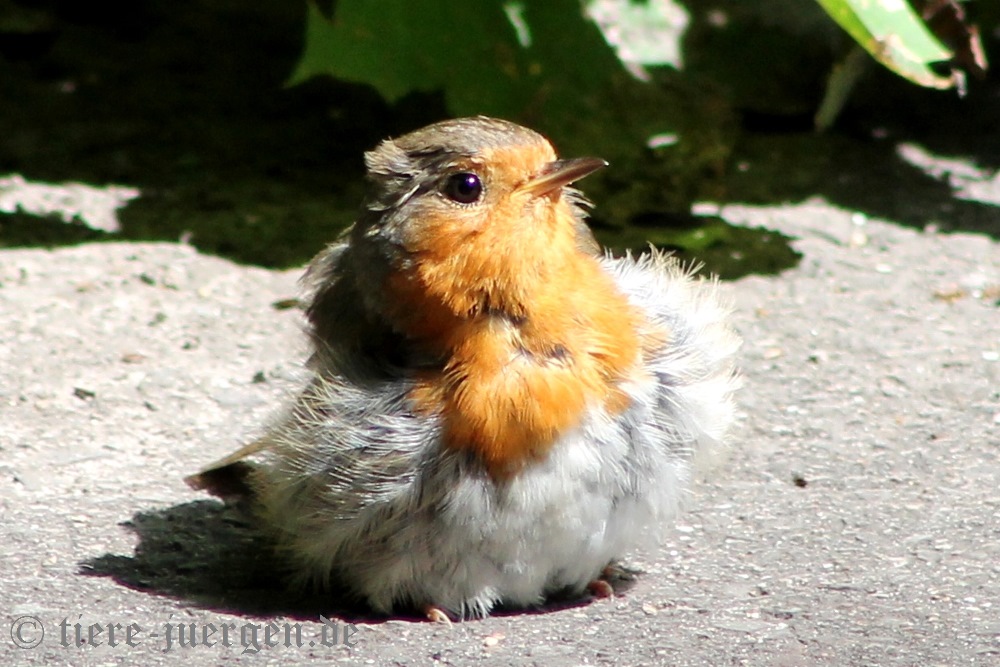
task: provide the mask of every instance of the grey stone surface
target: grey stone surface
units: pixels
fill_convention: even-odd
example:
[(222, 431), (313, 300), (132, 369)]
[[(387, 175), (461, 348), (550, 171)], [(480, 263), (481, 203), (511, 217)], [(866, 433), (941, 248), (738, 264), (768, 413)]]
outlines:
[[(632, 554), (626, 563), (642, 572), (616, 598), (533, 613), (510, 613), (448, 627), (408, 620), (365, 619), (331, 599), (300, 599), (285, 593), (266, 551), (232, 512), (184, 486), (181, 477), (256, 434), (298, 384), (305, 349), (298, 311), (274, 309), (272, 302), (295, 295), (296, 273), (242, 267), (171, 244), (98, 244), (58, 250), (0, 250), (0, 612), (0, 664), (158, 665), (301, 664), (316, 658), (350, 664), (404, 665), (489, 663), (501, 665), (998, 665), (1000, 655), (1000, 246), (987, 236), (919, 231), (854, 215), (817, 200), (783, 207), (724, 207), (722, 215), (741, 224), (766, 225), (797, 237), (802, 265), (779, 276), (745, 278), (728, 286), (738, 306), (736, 324), (745, 338), (740, 423), (733, 449), (695, 484), (681, 521), (658, 550)], [(300, 624), (304, 646), (275, 646), (256, 654), (239, 635), (269, 622)], [(19, 617), (32, 617), (44, 626), (45, 636), (35, 649), (16, 648), (7, 628)], [(353, 647), (322, 645), (320, 614), (357, 626)], [(166, 624), (196, 624), (199, 646), (179, 646), (176, 628), (168, 645)], [(75, 625), (100, 624), (99, 646), (76, 646)], [(28, 618), (20, 637), (37, 640), (40, 627)], [(108, 645), (110, 624), (120, 624), (116, 647)], [(125, 644), (124, 632), (132, 623), (134, 647)], [(232, 628), (225, 647), (221, 626)]]

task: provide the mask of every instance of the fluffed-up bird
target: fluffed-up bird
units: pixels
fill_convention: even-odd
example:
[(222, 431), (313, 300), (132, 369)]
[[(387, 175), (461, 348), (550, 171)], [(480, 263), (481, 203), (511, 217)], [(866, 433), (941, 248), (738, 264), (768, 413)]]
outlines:
[(499, 603), (513, 607), (536, 606), (552, 593), (600, 590), (603, 571), (630, 549), (660, 535), (677, 510), (696, 457), (723, 445), (734, 414), (733, 394), (739, 382), (734, 359), (740, 341), (727, 322), (729, 310), (716, 281), (695, 277), (675, 260), (655, 251), (637, 258), (602, 255), (584, 219), (587, 202), (570, 184), (606, 165), (599, 158), (558, 159), (550, 143), (536, 132), (504, 120), (476, 117), (441, 122), (381, 144), (365, 156), (371, 192), (355, 225), (314, 259), (303, 279), (312, 346), (311, 381), (263, 437), (187, 480), (193, 486), (225, 495), (227, 474), (239, 470), (259, 524), (273, 538), (295, 579), (326, 585), (334, 581), (381, 613), (419, 610), (438, 620), (484, 616)]

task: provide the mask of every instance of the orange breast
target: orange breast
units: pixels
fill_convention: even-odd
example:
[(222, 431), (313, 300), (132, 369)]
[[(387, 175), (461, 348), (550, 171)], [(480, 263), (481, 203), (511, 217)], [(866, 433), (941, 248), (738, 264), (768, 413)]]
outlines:
[(580, 424), (587, 409), (602, 407), (614, 414), (627, 406), (627, 398), (620, 388), (621, 381), (641, 372), (639, 335), (640, 315), (631, 308), (593, 258), (580, 256), (566, 271), (565, 280), (542, 287), (517, 318), (486, 312), (461, 323), (450, 331), (447, 364), (441, 371), (424, 375), (412, 397), (421, 410), (442, 415), (445, 423), (445, 446), (474, 452), (494, 477), (503, 479), (544, 456), (562, 434)]

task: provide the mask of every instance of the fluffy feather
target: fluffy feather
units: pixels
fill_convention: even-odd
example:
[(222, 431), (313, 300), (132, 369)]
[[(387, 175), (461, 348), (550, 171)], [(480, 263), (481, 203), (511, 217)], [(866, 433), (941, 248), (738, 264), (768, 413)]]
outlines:
[[(639, 258), (600, 257), (583, 222), (582, 199), (565, 185), (597, 161), (555, 162), (555, 154), (541, 135), (503, 121), (479, 118), (445, 122), (386, 143), (366, 156), (374, 189), (363, 216), (342, 242), (322, 252), (305, 277), (314, 350), (311, 382), (267, 435), (192, 480), (202, 488), (224, 488), (211, 480), (220, 467), (240, 465), (263, 526), (274, 535), (298, 580), (327, 586), (332, 578), (379, 611), (435, 608), (459, 617), (485, 616), (497, 603), (530, 607), (556, 591), (582, 592), (608, 564), (638, 544), (656, 538), (678, 508), (695, 458), (723, 446), (733, 415), (733, 395), (739, 383), (733, 362), (740, 341), (727, 324), (728, 308), (715, 281), (696, 278), (674, 259), (654, 251)], [(475, 170), (485, 184), (481, 202), (457, 205), (442, 195), (441, 184), (454, 171)], [(244, 458), (258, 458), (261, 464), (247, 473)]]

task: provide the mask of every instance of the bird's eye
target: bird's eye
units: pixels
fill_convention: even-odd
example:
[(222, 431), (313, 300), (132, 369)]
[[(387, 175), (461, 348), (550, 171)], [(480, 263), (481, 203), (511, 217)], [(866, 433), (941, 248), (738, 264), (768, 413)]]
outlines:
[(464, 204), (470, 204), (476, 202), (481, 198), (483, 191), (483, 186), (480, 178), (477, 174), (469, 172), (462, 172), (451, 175), (447, 180), (443, 189), (443, 193), (450, 199), (456, 202)]

